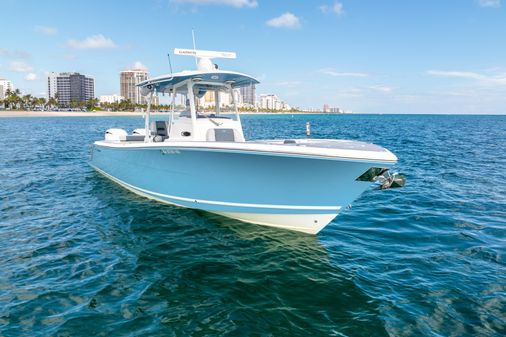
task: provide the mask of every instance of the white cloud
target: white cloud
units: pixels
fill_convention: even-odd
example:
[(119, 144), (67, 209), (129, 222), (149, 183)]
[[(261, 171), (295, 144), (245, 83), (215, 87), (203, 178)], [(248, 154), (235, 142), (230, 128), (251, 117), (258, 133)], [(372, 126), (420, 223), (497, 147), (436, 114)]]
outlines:
[(478, 0), (479, 5), (482, 7), (492, 7), (496, 8), (501, 6), (501, 0)]
[(302, 82), (300, 81), (280, 81), (282, 82), (277, 82), (278, 87), (279, 86), (288, 87), (296, 87), (300, 85), (301, 85)]
[(35, 81), (37, 79), (37, 75), (34, 73), (29, 73), (25, 76), (25, 80), (28, 81)]
[(267, 79), (267, 75), (264, 73), (256, 76), (254, 76), (258, 81), (263, 82)]
[(493, 75), (487, 75), (474, 72), (464, 71), (447, 71), (433, 70), (429, 70), (426, 74), (433, 76), (443, 77), (458, 78), (475, 80), (480, 82), (484, 84), (493, 85), (506, 85), (506, 73), (501, 73)]
[(198, 5), (222, 5), (229, 6), (237, 8), (254, 8), (258, 6), (258, 2), (255, 0), (170, 0), (170, 2), (175, 3), (186, 3)]
[(333, 13), (339, 16), (340, 15), (341, 15), (344, 13), (343, 4), (337, 1), (332, 5), (324, 5), (320, 6), (320, 10), (324, 13), (326, 14), (329, 13)]
[(434, 70), (430, 70), (426, 72), (428, 73), (427, 74), (434, 76), (447, 77), (452, 77), (465, 78), (478, 79), (482, 76), (478, 74), (473, 72), (461, 71), (446, 71)]
[(10, 63), (9, 70), (15, 72), (29, 72), (33, 70), (33, 67), (26, 63), (21, 61), (14, 61)]
[(344, 88), (340, 89), (334, 94), (336, 97), (343, 98), (359, 98), (363, 96), (363, 92), (362, 89), (354, 87), (350, 87), (352, 88)]
[(30, 53), (25, 51), (15, 50), (13, 51), (1, 48), (0, 49), (0, 56), (12, 58), (27, 58), (31, 57), (31, 54)]
[(263, 84), (271, 86), (279, 87), (292, 88), (298, 87), (303, 83), (300, 81), (292, 81), (288, 80), (286, 81), (267, 82), (263, 82)]
[(289, 12), (287, 12), (277, 17), (269, 20), (265, 23), (269, 26), (277, 28), (289, 28), (291, 29), (298, 28), (301, 26), (299, 18), (293, 14)]
[(323, 74), (332, 76), (337, 77), (368, 77), (369, 75), (365, 73), (355, 72), (339, 72), (331, 68), (323, 68), (325, 69), (320, 69), (318, 72)]
[(391, 87), (386, 86), (382, 85), (375, 85), (367, 87), (371, 90), (383, 93), (389, 93), (393, 91), (393, 88)]
[(41, 34), (48, 35), (53, 35), (57, 33), (57, 29), (53, 27), (38, 25), (34, 27), (34, 31)]
[(107, 49), (116, 48), (117, 46), (110, 38), (106, 38), (101, 33), (96, 35), (90, 36), (82, 40), (74, 40), (72, 39), (67, 41), (67, 45), (72, 48), (77, 49)]
[(139, 61), (136, 61), (131, 67), (131, 69), (146, 70), (148, 70), (146, 66)]

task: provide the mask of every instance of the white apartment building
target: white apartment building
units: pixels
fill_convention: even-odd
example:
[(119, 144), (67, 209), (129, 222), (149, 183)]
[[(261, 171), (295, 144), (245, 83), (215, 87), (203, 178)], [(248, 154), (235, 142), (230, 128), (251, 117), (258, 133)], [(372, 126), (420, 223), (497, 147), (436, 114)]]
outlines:
[(272, 110), (290, 110), (291, 108), (289, 104), (282, 100), (277, 96), (273, 94), (261, 94), (259, 100), (259, 108), (261, 109)]
[(101, 95), (99, 99), (99, 102), (102, 103), (118, 103), (125, 99), (123, 96), (115, 94), (111, 95)]
[(1, 100), (5, 99), (7, 90), (14, 90), (14, 88), (11, 81), (10, 81), (6, 79), (1, 79), (0, 77), (0, 98)]
[(47, 99), (54, 98), (57, 92), (57, 78), (59, 74), (55, 72), (51, 72), (48, 76), (48, 82)]
[(278, 100), (278, 98), (276, 95), (270, 94), (261, 94), (259, 98), (259, 107), (262, 109), (274, 110), (275, 108), (275, 102), (279, 101)]

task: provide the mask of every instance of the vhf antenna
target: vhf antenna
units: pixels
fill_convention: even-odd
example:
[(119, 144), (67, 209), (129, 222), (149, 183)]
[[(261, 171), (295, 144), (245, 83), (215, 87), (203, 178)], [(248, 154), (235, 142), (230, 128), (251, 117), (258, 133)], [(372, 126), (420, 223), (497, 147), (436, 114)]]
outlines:
[(193, 46), (195, 58), (195, 63), (197, 67), (198, 65), (198, 64), (196, 52), (196, 48), (195, 37), (194, 31), (192, 28), (192, 32)]
[(171, 62), (171, 60), (170, 53), (167, 54), (169, 63), (170, 71), (171, 75), (173, 72)]

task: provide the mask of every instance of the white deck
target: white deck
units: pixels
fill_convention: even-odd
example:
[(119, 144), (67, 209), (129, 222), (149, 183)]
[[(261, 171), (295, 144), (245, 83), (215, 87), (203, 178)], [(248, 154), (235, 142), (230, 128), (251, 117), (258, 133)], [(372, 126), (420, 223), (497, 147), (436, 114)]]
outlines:
[(291, 146), (305, 147), (324, 148), (330, 149), (351, 150), (363, 151), (378, 152), (389, 152), (384, 148), (375, 144), (358, 141), (348, 140), (340, 140), (318, 139), (299, 139), (293, 140), (290, 139), (286, 140), (266, 140), (250, 141), (252, 142), (262, 144), (269, 144)]
[(288, 140), (293, 143), (284, 144), (285, 140), (252, 141), (240, 142), (176, 141), (172, 141), (169, 139), (163, 142), (154, 142), (148, 143), (136, 141), (124, 141), (118, 142), (98, 141), (94, 143), (100, 146), (125, 149), (128, 148), (137, 149), (146, 148), (169, 149), (182, 149), (208, 151), (244, 152), (254, 154), (301, 156), (312, 156), (324, 159), (360, 160), (377, 162), (396, 163), (397, 157), (388, 150), (377, 145), (362, 142), (345, 140), (313, 140), (309, 139)]

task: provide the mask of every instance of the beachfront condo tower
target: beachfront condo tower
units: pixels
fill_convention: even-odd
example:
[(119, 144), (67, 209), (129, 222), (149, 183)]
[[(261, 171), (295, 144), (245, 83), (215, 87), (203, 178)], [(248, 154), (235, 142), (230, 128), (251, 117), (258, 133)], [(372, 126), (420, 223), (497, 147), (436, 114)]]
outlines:
[(121, 71), (120, 76), (120, 95), (124, 97), (126, 100), (130, 100), (131, 103), (138, 104), (146, 104), (146, 98), (140, 94), (140, 88), (136, 85), (148, 79), (148, 72), (144, 69), (133, 69), (129, 70)]
[(95, 97), (94, 84), (94, 78), (86, 76), (79, 73), (72, 73), (68, 72), (60, 73), (51, 72), (48, 77), (48, 99), (53, 98), (57, 98), (59, 104), (63, 106), (69, 106), (72, 101), (85, 101)]
[(256, 88), (254, 84), (253, 84), (240, 88), (240, 95), (242, 98), (242, 102), (244, 106), (247, 106), (252, 107), (256, 106)]
[(6, 98), (7, 94), (7, 90), (13, 90), (13, 87), (12, 82), (6, 79), (4, 79), (0, 78), (0, 100), (2, 100)]

